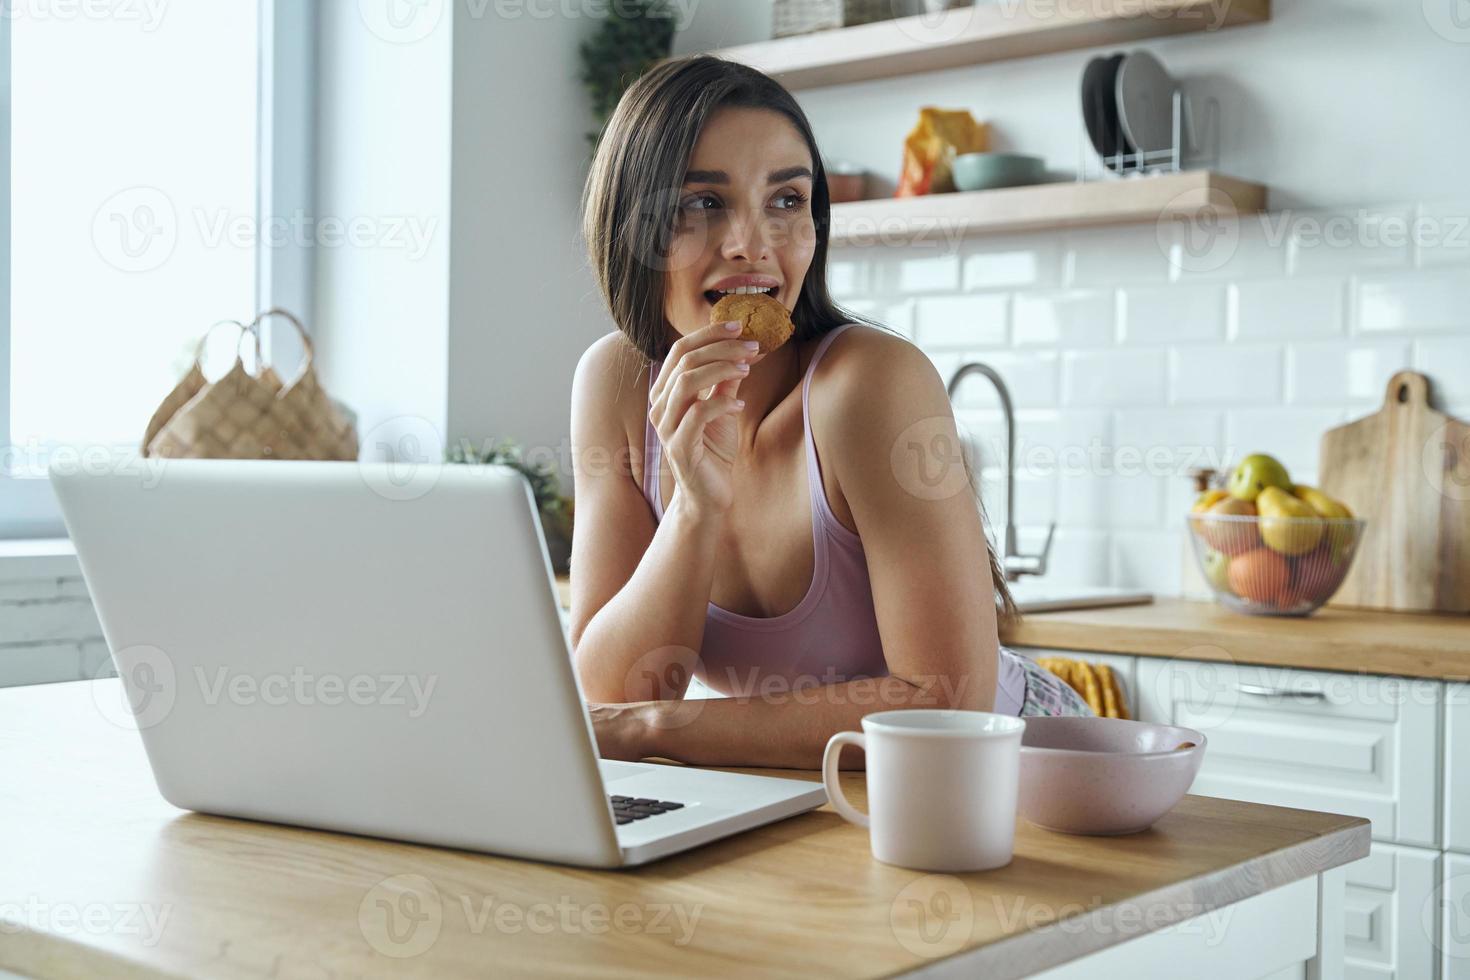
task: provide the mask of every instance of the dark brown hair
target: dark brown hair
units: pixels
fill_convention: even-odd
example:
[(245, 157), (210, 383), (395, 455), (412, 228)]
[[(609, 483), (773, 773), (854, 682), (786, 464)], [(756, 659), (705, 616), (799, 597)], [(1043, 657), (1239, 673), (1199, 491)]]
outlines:
[[(815, 232), (815, 248), (792, 315), (795, 341), (813, 340), (845, 323), (860, 322), (887, 331), (886, 327), (840, 308), (830, 296), (826, 276), (830, 221), (830, 198), (826, 173), (811, 126), (797, 101), (780, 83), (754, 68), (708, 55), (662, 60), (627, 88), (601, 135), (583, 195), (583, 229), (592, 271), (613, 319), (632, 347), (651, 361), (665, 357), (673, 331), (665, 316), (666, 270), (684, 177), (699, 134), (715, 110), (728, 107), (765, 109), (785, 115), (802, 137), (812, 157), (814, 175), (810, 206)], [(992, 578), (1002, 618), (1014, 617), (1015, 609), (992, 543), (987, 539)], [(970, 473), (978, 504), (979, 483)]]
[(814, 178), (810, 206), (815, 232), (815, 250), (792, 314), (796, 341), (812, 340), (847, 322), (869, 322), (841, 308), (831, 299), (825, 278), (830, 222), (830, 200), (826, 174), (810, 124), (796, 101), (780, 83), (754, 68), (706, 55), (662, 61), (627, 89), (603, 131), (584, 192), (583, 225), (591, 266), (615, 323), (633, 346), (653, 361), (665, 356), (673, 332), (665, 317), (666, 268), (684, 176), (699, 134), (716, 109), (730, 107), (765, 109), (784, 115), (800, 133), (812, 157)]

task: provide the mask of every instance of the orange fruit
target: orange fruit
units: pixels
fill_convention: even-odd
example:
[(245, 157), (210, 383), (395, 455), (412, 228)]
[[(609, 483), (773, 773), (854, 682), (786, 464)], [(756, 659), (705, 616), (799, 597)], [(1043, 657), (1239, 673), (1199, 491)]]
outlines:
[(1274, 551), (1266, 548), (1254, 548), (1232, 558), (1228, 572), (1228, 578), (1232, 591), (1237, 595), (1250, 601), (1263, 604), (1274, 604), (1283, 597), (1291, 581), (1291, 569), (1286, 559)]

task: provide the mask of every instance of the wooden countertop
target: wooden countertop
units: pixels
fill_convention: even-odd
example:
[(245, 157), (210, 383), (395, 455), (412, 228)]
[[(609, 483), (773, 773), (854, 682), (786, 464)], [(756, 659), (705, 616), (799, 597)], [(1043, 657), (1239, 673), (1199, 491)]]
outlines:
[(1326, 607), (1305, 618), (1248, 616), (1232, 612), (1211, 602), (1161, 598), (1149, 605), (1032, 614), (1004, 632), (1003, 641), (1009, 645), (1241, 663), (1454, 680), (1470, 680), (1470, 616), (1399, 613)]
[[(873, 862), (865, 833), (824, 808), (634, 870), (600, 872), (192, 814), (173, 809), (156, 792), (137, 733), (118, 727), (97, 709), (95, 697), (119, 697), (110, 679), (0, 690), (0, 919), (12, 920), (0, 945), (0, 968), (45, 977), (282, 976), (395, 975), (433, 977), (540, 974), (592, 976), (760, 974), (886, 976), (958, 954), (971, 974), (1000, 978), (1030, 973), (1158, 928), (1340, 866), (1368, 854), (1369, 826), (1363, 819), (1189, 796), (1149, 832), (1120, 838), (1070, 837), (1019, 824), (1014, 863), (997, 871), (953, 876), (923, 874)], [(847, 773), (843, 786), (855, 803), (865, 805), (863, 776)], [(386, 933), (385, 910), (395, 901), (405, 917), (397, 934)], [(1096, 928), (1047, 927), (1086, 911)], [(946, 911), (937, 935), (925, 909)], [(410, 892), (426, 899), (410, 908), (401, 899)]]
[[(1032, 614), (1002, 634), (1007, 645), (1255, 664), (1462, 681), (1470, 680), (1470, 616), (1417, 614), (1326, 607), (1306, 618), (1246, 616), (1207, 601), (1159, 598), (1153, 604)], [(564, 607), (570, 604), (569, 579), (560, 576), (558, 586)]]

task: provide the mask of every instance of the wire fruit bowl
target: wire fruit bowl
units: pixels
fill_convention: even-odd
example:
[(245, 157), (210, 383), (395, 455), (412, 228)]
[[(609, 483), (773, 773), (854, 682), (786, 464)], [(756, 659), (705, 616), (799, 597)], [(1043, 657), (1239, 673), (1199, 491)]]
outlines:
[(1234, 611), (1253, 615), (1308, 616), (1328, 601), (1346, 578), (1366, 524), (1362, 519), (1306, 517), (1294, 518), (1198, 513), (1187, 516), (1194, 553), (1202, 573), (1219, 603)]

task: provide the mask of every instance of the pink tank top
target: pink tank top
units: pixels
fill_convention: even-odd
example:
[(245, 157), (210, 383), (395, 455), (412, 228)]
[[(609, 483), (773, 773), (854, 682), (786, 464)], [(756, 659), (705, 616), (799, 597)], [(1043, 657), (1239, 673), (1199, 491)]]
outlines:
[[(844, 324), (822, 337), (802, 380), (802, 407), (806, 466), (813, 526), (814, 571), (807, 595), (792, 609), (776, 617), (752, 617), (732, 612), (710, 602), (696, 677), (721, 694), (758, 696), (763, 693), (780, 693), (859, 678), (885, 676), (888, 672), (882, 648), (861, 537), (841, 524), (832, 512), (825, 493), (810, 425), (809, 396), (812, 374), (831, 342), (852, 324)], [(1025, 673), (1018, 656), (1001, 648), (994, 712), (1020, 715), (1025, 695)], [(660, 478), (663, 448), (651, 422), (646, 422), (642, 489), (658, 522), (664, 514)], [(766, 677), (780, 678), (780, 686), (760, 687)], [(654, 363), (650, 372), (650, 389), (662, 364)]]

